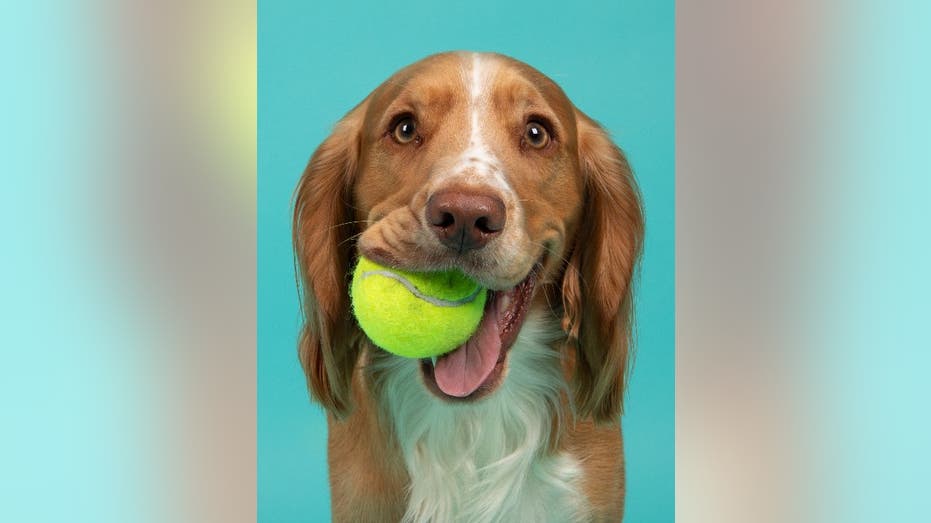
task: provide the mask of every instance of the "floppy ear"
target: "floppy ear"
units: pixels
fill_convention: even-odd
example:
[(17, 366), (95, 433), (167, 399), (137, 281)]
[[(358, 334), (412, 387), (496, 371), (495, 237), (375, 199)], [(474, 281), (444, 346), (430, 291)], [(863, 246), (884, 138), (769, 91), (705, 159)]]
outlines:
[(356, 229), (353, 224), (351, 188), (358, 161), (365, 101), (349, 113), (338, 123), (333, 132), (314, 152), (296, 189), (292, 230), (292, 238), (300, 281), (304, 322), (299, 341), (299, 357), (305, 372), (311, 396), (338, 418), (347, 415), (351, 409), (351, 388), (352, 374), (359, 355), (359, 345), (350, 309), (347, 279), (354, 256), (353, 239)]
[(574, 383), (574, 399), (577, 412), (581, 417), (591, 417), (598, 423), (616, 422), (623, 409), (623, 395), (627, 379), (632, 348), (633, 297), (632, 278), (640, 255), (643, 237), (643, 218), (638, 189), (625, 156), (598, 124), (577, 110), (578, 144), (580, 168), (585, 180), (585, 203), (579, 231), (562, 283), (564, 312), (563, 327), (577, 347)]

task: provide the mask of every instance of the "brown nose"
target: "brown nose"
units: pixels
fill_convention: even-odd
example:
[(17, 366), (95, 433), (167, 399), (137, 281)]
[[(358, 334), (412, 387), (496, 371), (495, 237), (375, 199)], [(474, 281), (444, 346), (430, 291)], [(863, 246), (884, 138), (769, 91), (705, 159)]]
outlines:
[(443, 244), (461, 254), (467, 251), (481, 248), (491, 239), (499, 234), (504, 227), (506, 219), (506, 209), (504, 203), (497, 197), (455, 190), (435, 192), (427, 201), (426, 216), (430, 226)]

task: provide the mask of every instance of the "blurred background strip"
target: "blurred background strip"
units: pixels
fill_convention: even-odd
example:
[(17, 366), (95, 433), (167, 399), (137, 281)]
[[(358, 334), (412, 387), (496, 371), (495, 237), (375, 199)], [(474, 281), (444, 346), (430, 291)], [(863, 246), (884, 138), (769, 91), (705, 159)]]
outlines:
[(931, 425), (929, 421), (931, 342), (928, 335), (931, 255), (931, 171), (927, 154), (931, 148), (929, 3), (925, 2), (678, 1), (677, 14), (677, 520), (685, 522), (886, 521), (924, 521), (928, 519), (927, 471), (931, 468)]
[(0, 113), (2, 117), (0, 214), (4, 236), (0, 245), (0, 402), (0, 522), (252, 521), (255, 517), (255, 281), (256, 40), (254, 2), (107, 1), (39, 2), (4, 2), (0, 8)]

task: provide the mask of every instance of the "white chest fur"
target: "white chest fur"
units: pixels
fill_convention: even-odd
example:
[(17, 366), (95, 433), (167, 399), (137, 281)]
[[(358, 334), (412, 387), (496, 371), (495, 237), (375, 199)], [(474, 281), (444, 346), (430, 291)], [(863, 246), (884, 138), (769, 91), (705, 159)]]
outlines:
[(424, 388), (417, 362), (395, 358), (385, 370), (385, 400), (411, 479), (408, 508), (404, 518), (405, 522), (566, 522), (586, 519), (586, 504), (578, 489), (582, 471), (577, 461), (569, 455), (548, 453), (547, 445), (561, 390), (565, 387), (558, 355), (550, 346), (558, 331), (532, 312), (526, 320), (518, 339), (510, 351), (508, 374), (499, 389), (490, 396), (474, 404), (453, 404), (441, 401)]

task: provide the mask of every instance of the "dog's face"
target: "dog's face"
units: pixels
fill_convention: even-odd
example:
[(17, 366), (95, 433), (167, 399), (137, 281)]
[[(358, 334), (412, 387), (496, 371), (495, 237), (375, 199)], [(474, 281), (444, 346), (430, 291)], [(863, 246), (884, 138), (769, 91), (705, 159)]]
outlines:
[(423, 270), (459, 267), (489, 289), (508, 290), (524, 280), (538, 262), (548, 261), (550, 273), (556, 270), (566, 248), (566, 240), (577, 227), (584, 185), (578, 162), (575, 117), (572, 107), (560, 89), (530, 68), (501, 57), (477, 55), (439, 55), (402, 70), (372, 94), (364, 117), (360, 165), (353, 188), (357, 219), (366, 224), (358, 243), (361, 253), (390, 265)]
[(480, 329), (466, 345), (435, 362), (421, 361), (427, 388), (445, 399), (476, 400), (494, 391), (506, 373), (507, 351), (516, 338), (528, 307), (545, 305), (544, 295), (555, 303), (568, 339), (577, 346), (575, 399), (579, 408), (597, 416), (617, 414), (626, 370), (630, 281), (640, 246), (642, 222), (636, 188), (624, 158), (599, 127), (575, 108), (556, 84), (527, 65), (496, 54), (450, 53), (429, 57), (396, 73), (346, 116), (312, 158), (297, 193), (294, 231), (298, 262), (305, 278), (308, 323), (302, 337), (301, 354), (314, 395), (337, 413), (348, 408), (349, 373), (358, 355), (358, 332), (348, 311), (347, 276), (358, 253), (385, 265), (414, 270), (458, 268), (492, 291)]

